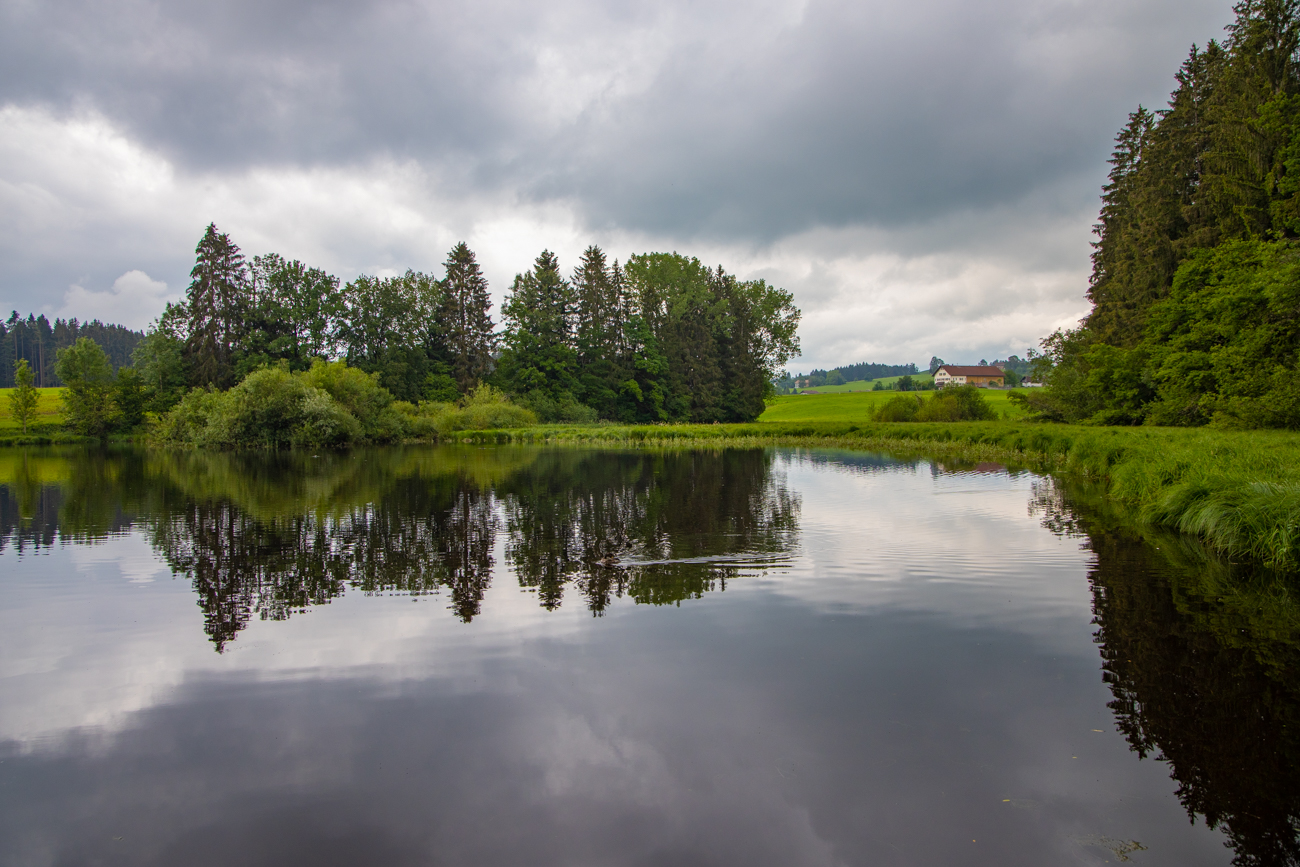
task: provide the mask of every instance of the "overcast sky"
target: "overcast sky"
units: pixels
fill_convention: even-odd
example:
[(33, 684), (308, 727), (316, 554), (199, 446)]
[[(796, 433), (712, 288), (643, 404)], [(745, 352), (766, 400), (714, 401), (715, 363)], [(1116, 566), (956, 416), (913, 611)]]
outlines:
[(1090, 242), (1114, 134), (1136, 105), (1163, 106), (1188, 48), (1220, 36), (1231, 17), (1230, 0), (798, 0), (634, 2), (483, 0), (472, 2), (0, 0), (0, 308), (146, 325), (187, 285), (195, 243), (212, 220), (251, 256), (274, 251), (349, 278), (414, 269), (437, 272), (453, 243), (465, 239), (479, 255), (498, 301), (511, 278), (547, 247), (570, 269), (587, 243), (598, 243), (619, 260), (638, 252), (674, 250), (789, 289), (804, 312), (800, 369), (858, 362), (976, 361), (1018, 353), (1085, 314)]

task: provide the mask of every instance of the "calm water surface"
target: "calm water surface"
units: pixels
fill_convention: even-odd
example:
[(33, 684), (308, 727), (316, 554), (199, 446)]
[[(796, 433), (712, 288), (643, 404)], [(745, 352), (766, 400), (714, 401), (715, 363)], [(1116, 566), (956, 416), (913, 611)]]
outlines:
[(1179, 538), (1133, 536), (1087, 493), (998, 467), (947, 467), (860, 453), (803, 451), (644, 452), (447, 447), (279, 457), (35, 450), (0, 453), (0, 865), (991, 865), (1300, 863), (1300, 673), (1293, 584), (1215, 561)]

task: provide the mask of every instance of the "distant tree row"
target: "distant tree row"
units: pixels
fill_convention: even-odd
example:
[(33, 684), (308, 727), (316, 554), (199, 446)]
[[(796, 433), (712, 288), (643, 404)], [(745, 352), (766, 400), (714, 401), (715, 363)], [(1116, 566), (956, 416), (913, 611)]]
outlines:
[(1106, 423), (1300, 427), (1300, 327), (1296, 314), (1300, 283), (1300, 4), (1297, 0), (1241, 0), (1226, 41), (1192, 49), (1176, 75), (1177, 85), (1166, 108), (1153, 112), (1139, 106), (1118, 135), (1103, 196), (1089, 294), (1094, 307), (1079, 329), (1058, 332), (1047, 340), (1038, 373), (1048, 376), (1050, 388), (1032, 399), (1043, 417)]
[(503, 308), (500, 333), (491, 319), (488, 286), (472, 251), (462, 242), (447, 255), (442, 278), (413, 271), (392, 278), (361, 276), (346, 284), (323, 271), (271, 254), (248, 261), (229, 237), (210, 224), (199, 243), (186, 299), (168, 307), (134, 353), (138, 368), (159, 411), (172, 407), (192, 386), (227, 388), (268, 364), (306, 371), (316, 359), (339, 360), (379, 377), (379, 382), (401, 401), (454, 401), (483, 382), (500, 387), (544, 420), (701, 421), (749, 421), (761, 413), (776, 370), (798, 351), (798, 313), (789, 294), (759, 281), (744, 281), (678, 254), (633, 255), (624, 266), (608, 261), (599, 247), (589, 247), (569, 280), (564, 277), (556, 255), (544, 250), (529, 271), (516, 276)]
[(76, 319), (55, 319), (52, 325), (44, 315), (21, 318), (14, 310), (7, 321), (0, 323), (0, 387), (9, 388), (15, 386), (14, 373), (16, 363), (25, 359), (33, 377), (33, 386), (39, 388), (65, 385), (56, 372), (57, 351), (73, 346), (80, 337), (91, 338), (104, 350), (110, 363), (114, 369), (130, 364), (133, 351), (144, 335), (120, 325), (102, 323), (98, 319), (82, 324)]
[(830, 370), (814, 369), (807, 374), (801, 373), (792, 374), (785, 372), (773, 383), (779, 393), (791, 393), (797, 388), (813, 388), (829, 385), (840, 385), (851, 382), (903, 376), (918, 373), (916, 365), (912, 363), (902, 364), (887, 364), (863, 362), (834, 368)]

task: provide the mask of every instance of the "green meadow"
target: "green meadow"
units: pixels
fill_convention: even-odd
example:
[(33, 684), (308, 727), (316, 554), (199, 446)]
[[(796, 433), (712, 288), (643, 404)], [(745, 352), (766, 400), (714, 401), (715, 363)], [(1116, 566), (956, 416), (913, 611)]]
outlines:
[[(776, 397), (758, 419), (758, 423), (777, 422), (846, 422), (853, 423), (869, 421), (875, 407), (902, 393), (894, 391), (866, 391), (847, 393), (789, 395)], [(1007, 419), (1019, 419), (1026, 414), (1021, 405), (1010, 400), (1011, 390), (986, 389), (980, 393), (1000, 416)], [(927, 398), (933, 392), (914, 392)]]
[[(28, 433), (37, 436), (47, 436), (61, 431), (64, 421), (60, 397), (63, 392), (63, 388), (41, 388), (36, 390), (38, 394), (38, 400), (35, 417), (28, 427)], [(9, 396), (13, 389), (4, 387), (0, 392), (0, 444), (11, 440), (15, 435), (21, 436), (22, 428), (12, 417)]]

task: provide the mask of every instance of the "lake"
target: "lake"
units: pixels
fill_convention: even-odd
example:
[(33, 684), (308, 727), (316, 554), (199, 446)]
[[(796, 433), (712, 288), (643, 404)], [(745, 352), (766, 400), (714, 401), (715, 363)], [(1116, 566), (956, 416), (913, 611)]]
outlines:
[(7, 865), (790, 865), (1300, 864), (1300, 661), (1294, 581), (1216, 560), (1182, 537), (1135, 533), (1095, 491), (992, 465), (961, 466), (857, 452), (808, 450), (624, 451), (589, 449), (410, 447), (328, 454), (249, 455), (35, 449), (0, 452), (0, 863)]

